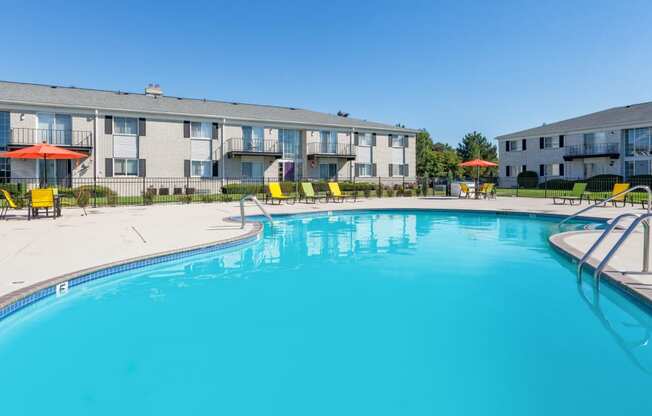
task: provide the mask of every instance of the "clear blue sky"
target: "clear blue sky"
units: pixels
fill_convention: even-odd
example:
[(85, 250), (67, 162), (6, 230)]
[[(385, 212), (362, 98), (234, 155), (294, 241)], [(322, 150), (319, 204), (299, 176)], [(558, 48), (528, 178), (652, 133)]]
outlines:
[(335, 1), (303, 2), (295, 1), (207, 2), (180, 1), (133, 5), (123, 1), (93, 2), (72, 0), (65, 2), (3, 2), (0, 29), (0, 79), (133, 91), (140, 91), (148, 82), (160, 82), (165, 94), (300, 107), (334, 113), (341, 109), (356, 117), (428, 129), (434, 138), (454, 144), (468, 131), (478, 130), (489, 137), (609, 107), (652, 100), (652, 7), (649, 1), (387, 1), (367, 2)]

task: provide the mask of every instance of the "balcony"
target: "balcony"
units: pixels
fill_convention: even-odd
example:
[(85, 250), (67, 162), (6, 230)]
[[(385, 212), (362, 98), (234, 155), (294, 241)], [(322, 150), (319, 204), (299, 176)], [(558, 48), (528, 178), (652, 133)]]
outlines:
[(595, 144), (590, 144), (574, 145), (565, 147), (564, 161), (570, 161), (574, 159), (604, 157), (608, 157), (614, 159), (618, 159), (620, 156), (619, 143), (599, 143)]
[(280, 144), (278, 140), (247, 139), (237, 138), (232, 138), (226, 141), (226, 153), (228, 157), (247, 155), (272, 156), (276, 158), (282, 157), (283, 153)]
[(38, 129), (32, 128), (12, 128), (8, 144), (8, 148), (18, 148), (43, 143), (85, 151), (89, 151), (93, 146), (93, 133), (90, 131), (68, 130)]
[(356, 160), (355, 146), (349, 144), (339, 143), (328, 143), (314, 142), (312, 143), (308, 143), (307, 148), (307, 156), (308, 160), (313, 160), (320, 157), (343, 158), (347, 160)]

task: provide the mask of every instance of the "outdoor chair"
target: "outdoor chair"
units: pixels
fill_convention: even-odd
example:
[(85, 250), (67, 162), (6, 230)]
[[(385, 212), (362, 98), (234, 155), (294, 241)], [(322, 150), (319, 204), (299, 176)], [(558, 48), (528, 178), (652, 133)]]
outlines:
[(484, 183), (478, 192), (478, 194), (482, 195), (485, 199), (492, 198), (496, 199), (496, 195), (495, 186), (493, 183)]
[(553, 196), (553, 204), (558, 205), (565, 205), (568, 200), (570, 205), (574, 205), (574, 202), (578, 202), (578, 205), (581, 205), (583, 199), (587, 197), (586, 191), (587, 183), (575, 183), (572, 189), (568, 195), (560, 196)]
[(299, 198), (299, 203), (303, 199), (307, 204), (311, 199), (314, 204), (321, 198), (326, 197), (323, 195), (319, 195), (315, 193), (312, 183), (308, 182), (301, 182), (301, 194)]
[[(626, 191), (630, 188), (630, 183), (615, 183), (610, 196), (603, 199), (608, 199), (609, 197), (613, 197), (616, 195), (621, 194), (610, 201), (614, 207), (618, 207), (618, 203), (622, 203), (621, 207), (625, 207), (627, 202), (627, 194), (622, 194)], [(603, 200), (599, 198), (595, 198), (593, 202), (599, 202)], [(606, 206), (606, 201), (603, 206), (607, 207)]]
[(460, 191), (459, 198), (463, 198), (467, 199), (470, 198), (471, 192), (467, 184), (461, 183), (460, 186)]
[(341, 191), (338, 183), (336, 182), (329, 182), (328, 185), (329, 190), (328, 193), (328, 197), (334, 202), (344, 202), (346, 197)]
[(296, 202), (295, 198), (284, 194), (279, 183), (277, 182), (273, 182), (268, 184), (269, 191), (270, 195), (269, 199), (273, 205), (275, 200), (279, 202), (279, 204), (283, 201), (290, 201)]
[(9, 193), (9, 192), (3, 189), (0, 189), (0, 192), (4, 198), (5, 202), (0, 209), (0, 219), (4, 218), (7, 219), (7, 214), (9, 209), (16, 210), (20, 210), (19, 206), (18, 206)]
[(50, 188), (46, 189), (33, 189), (30, 194), (30, 197), (28, 211), (28, 220), (31, 220), (31, 218), (38, 215), (39, 209), (46, 209), (46, 216), (49, 216), (49, 210), (52, 209), (53, 218), (56, 219), (56, 212), (55, 203), (54, 190)]

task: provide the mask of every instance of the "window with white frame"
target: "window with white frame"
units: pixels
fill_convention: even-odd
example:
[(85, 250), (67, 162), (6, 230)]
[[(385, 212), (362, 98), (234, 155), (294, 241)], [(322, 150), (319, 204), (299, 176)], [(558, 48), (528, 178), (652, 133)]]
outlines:
[(359, 133), (358, 136), (358, 146), (372, 146), (373, 144), (373, 138), (371, 133)]
[(264, 175), (264, 168), (262, 162), (241, 162), (241, 173), (242, 177), (247, 178), (262, 178)]
[(113, 176), (138, 176), (139, 163), (137, 159), (114, 158), (113, 163)]
[(136, 118), (118, 117), (114, 117), (114, 135), (138, 135), (138, 121)]
[(544, 137), (543, 139), (544, 149), (556, 149), (560, 147), (560, 141), (558, 136), (554, 136), (556, 137)]
[(323, 153), (333, 154), (337, 152), (337, 131), (320, 131), (320, 152)]
[(191, 138), (204, 139), (212, 139), (212, 126), (210, 122), (191, 122)]
[(114, 159), (113, 176), (138, 176), (139, 163), (138, 160), (139, 155), (138, 148), (138, 123), (136, 118), (114, 117), (113, 144), (113, 155)]
[(509, 140), (507, 145), (510, 152), (513, 151), (522, 151), (522, 140)]
[(407, 137), (403, 135), (392, 135), (391, 138), (391, 147), (405, 147), (405, 144), (407, 140)]
[(357, 166), (358, 172), (358, 176), (363, 177), (369, 177), (373, 176), (373, 165), (370, 163), (358, 163)]
[(264, 139), (264, 128), (255, 126), (242, 126), (243, 144), (243, 150), (254, 150), (263, 151)]
[(556, 163), (554, 164), (547, 164), (541, 166), (543, 166), (543, 170), (541, 173), (545, 176), (563, 176), (563, 164)]
[(623, 135), (625, 140), (626, 156), (650, 156), (651, 152), (651, 148), (652, 132), (651, 128), (636, 128), (634, 129), (628, 129), (623, 131)]

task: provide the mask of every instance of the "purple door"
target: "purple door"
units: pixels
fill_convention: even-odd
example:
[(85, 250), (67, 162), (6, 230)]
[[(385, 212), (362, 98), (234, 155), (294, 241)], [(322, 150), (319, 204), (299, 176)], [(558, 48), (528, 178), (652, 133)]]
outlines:
[(284, 162), (283, 165), (283, 176), (284, 180), (294, 180), (295, 178), (295, 166), (294, 162)]

